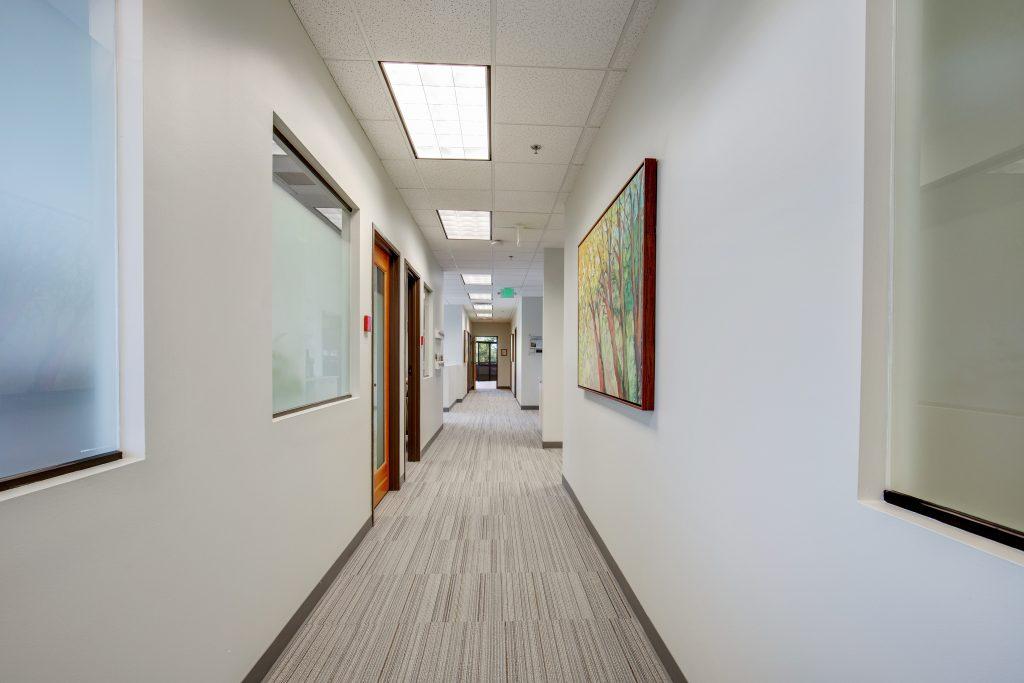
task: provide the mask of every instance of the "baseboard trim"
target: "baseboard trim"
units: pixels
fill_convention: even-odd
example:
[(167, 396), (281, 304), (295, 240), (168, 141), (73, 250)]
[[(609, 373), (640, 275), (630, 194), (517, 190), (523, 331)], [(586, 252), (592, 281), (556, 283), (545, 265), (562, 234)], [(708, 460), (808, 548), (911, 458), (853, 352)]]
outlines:
[(511, 391), (511, 386), (509, 385), (507, 386), (497, 386), (496, 389), (501, 390), (507, 390)]
[(563, 441), (542, 441), (542, 448), (547, 449), (558, 449), (563, 448)]
[(447, 413), (451, 411), (451, 407), (444, 407), (443, 410), (444, 413)]
[(539, 410), (539, 406), (537, 405), (520, 405), (520, 409), (523, 410)]
[(444, 427), (443, 423), (434, 434), (422, 448), (421, 451), (421, 457), (426, 454), (427, 451), (441, 433)]
[(586, 513), (575, 494), (571, 486), (563, 475), (562, 484), (576, 508), (589, 532), (599, 549), (630, 606), (636, 615), (644, 631), (648, 637), (668, 674), (671, 679), (679, 683), (687, 683), (684, 675), (634, 593), (610, 552)]
[(318, 603), (372, 526), (372, 517), (366, 521), (288, 621), (275, 639), (245, 677), (242, 683), (259, 683), (265, 678), (294, 636)]
[(455, 401), (455, 403), (459, 403), (463, 402), (464, 398), (464, 397), (462, 398), (457, 398)]

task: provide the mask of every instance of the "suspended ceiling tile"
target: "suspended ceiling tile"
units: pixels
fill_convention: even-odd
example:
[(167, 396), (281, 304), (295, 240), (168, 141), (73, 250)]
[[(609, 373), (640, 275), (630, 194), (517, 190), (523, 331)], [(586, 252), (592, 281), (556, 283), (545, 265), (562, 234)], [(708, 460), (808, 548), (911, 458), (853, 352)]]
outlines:
[(549, 230), (543, 237), (541, 241), (542, 246), (562, 246), (566, 240), (566, 231), (551, 231)]
[(534, 244), (540, 241), (543, 230), (520, 230), (518, 231), (514, 228), (494, 228), (494, 237), (506, 243), (514, 245), (518, 239), (520, 244)]
[(494, 85), (494, 122), (499, 123), (516, 123), (573, 126), (580, 126), (585, 123), (600, 87), (604, 72), (573, 69), (550, 69), (527, 67), (500, 66), (495, 68)]
[(624, 71), (607, 71), (604, 80), (587, 123), (588, 126), (597, 127), (601, 125), (614, 99), (614, 97), (622, 80), (625, 75)]
[(633, 3), (632, 0), (589, 0), (585, 3), (550, 0), (496, 0), (495, 44), (497, 63), (502, 64), (588, 68), (606, 68), (610, 60)]
[(597, 128), (585, 128), (581, 136), (575, 153), (572, 160), (573, 164), (583, 164), (596, 135), (598, 130)]
[[(496, 124), (493, 127), (493, 158), (495, 162), (546, 163), (568, 163), (572, 158), (575, 148), (583, 129), (578, 127)], [(530, 149), (533, 144), (542, 145), (536, 154)]]
[(412, 154), (405, 135), (397, 121), (360, 120), (360, 122), (374, 148), (382, 160), (401, 159), (412, 159)]
[(550, 164), (495, 163), (494, 170), (494, 177), (495, 189), (504, 190), (519, 190), (557, 192), (560, 188), (567, 169), (567, 165)]
[(406, 204), (410, 210), (429, 210), (435, 208), (427, 191), (422, 189), (399, 189), (400, 192)]
[(493, 200), (491, 190), (451, 189), (430, 190), (433, 208), (460, 210), (476, 210), (487, 211), (491, 209)]
[(560, 192), (567, 193), (571, 192), (582, 166), (577, 164), (574, 164), (569, 167), (565, 177)]
[(635, 10), (623, 32), (620, 46), (611, 63), (611, 68), (624, 69), (630, 65), (645, 30), (656, 8), (658, 0), (637, 0)]
[(353, 0), (357, 8), (371, 48), (376, 58), (382, 60), (444, 63), (486, 64), (491, 63), (490, 0), (445, 0), (441, 1), (377, 0)]
[(386, 170), (395, 184), (396, 188), (422, 188), (423, 185), (412, 160), (407, 160), (391, 159), (382, 162)]
[(498, 190), (494, 193), (495, 210), (506, 211), (529, 212), (550, 212), (557, 195), (553, 192), (534, 192)]
[(416, 223), (421, 226), (430, 227), (435, 227), (440, 229), (441, 225), (436, 210), (430, 209), (432, 210), (412, 210), (411, 212)]
[(552, 214), (565, 214), (565, 204), (569, 194), (564, 193), (560, 193), (557, 197), (556, 203), (552, 209)]
[(355, 12), (347, 0), (292, 0), (291, 4), (317, 50), (325, 60), (370, 60), (370, 55), (358, 30), (358, 25)]
[(380, 76), (377, 72), (377, 65), (369, 61), (328, 61), (327, 66), (356, 117), (360, 119), (368, 119), (387, 120), (394, 119), (395, 114)]
[(548, 223), (547, 228), (548, 231), (559, 231), (564, 229), (565, 225), (565, 213), (558, 213), (556, 214), (552, 214)]
[(545, 213), (535, 213), (515, 212), (495, 211), (493, 218), (495, 227), (514, 227), (517, 223), (529, 229), (543, 229), (547, 224), (549, 214)]
[(485, 161), (459, 160), (447, 160), (419, 159), (416, 163), (426, 187), (432, 189), (454, 189), (491, 190), (491, 162)]

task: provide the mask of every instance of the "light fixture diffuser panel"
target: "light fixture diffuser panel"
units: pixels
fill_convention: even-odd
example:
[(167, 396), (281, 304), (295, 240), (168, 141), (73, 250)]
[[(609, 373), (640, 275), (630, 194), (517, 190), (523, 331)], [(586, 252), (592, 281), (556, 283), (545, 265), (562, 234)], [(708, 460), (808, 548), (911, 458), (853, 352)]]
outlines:
[(474, 309), (478, 311), (490, 311), (494, 308), (492, 304), (474, 304)]
[(462, 278), (465, 285), (492, 285), (491, 274), (467, 274), (463, 273)]
[(417, 158), (490, 160), (489, 122), (489, 70), (488, 66), (386, 62), (380, 62), (382, 68), (411, 144)]
[(491, 301), (492, 297), (491, 293), (479, 292), (470, 292), (469, 295), (470, 300), (477, 301)]
[(492, 232), (491, 212), (484, 211), (449, 210), (441, 209), (437, 212), (447, 239), (452, 240), (490, 240)]

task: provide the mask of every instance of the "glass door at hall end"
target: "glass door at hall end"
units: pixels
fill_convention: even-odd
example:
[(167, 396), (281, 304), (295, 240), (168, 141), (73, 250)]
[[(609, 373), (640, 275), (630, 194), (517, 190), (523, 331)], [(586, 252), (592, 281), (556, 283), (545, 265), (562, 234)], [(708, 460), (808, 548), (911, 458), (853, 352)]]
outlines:
[(390, 422), (390, 365), (388, 361), (391, 341), (389, 332), (391, 320), (390, 312), (391, 260), (389, 254), (379, 246), (375, 244), (373, 264), (373, 302), (372, 323), (373, 373), (372, 396), (372, 490), (372, 504), (375, 508), (390, 488), (390, 436), (388, 426)]
[(497, 362), (498, 358), (497, 341), (497, 337), (476, 337), (476, 379), (480, 382), (497, 382)]

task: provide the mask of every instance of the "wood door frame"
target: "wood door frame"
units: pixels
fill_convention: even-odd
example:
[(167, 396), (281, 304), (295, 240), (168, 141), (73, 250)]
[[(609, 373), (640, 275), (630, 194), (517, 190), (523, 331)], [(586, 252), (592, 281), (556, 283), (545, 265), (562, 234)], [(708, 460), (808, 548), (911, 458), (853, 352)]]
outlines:
[(516, 387), (516, 357), (515, 353), (517, 332), (519, 328), (514, 328), (511, 334), (510, 341), (510, 371), (511, 379), (510, 383), (513, 396), (517, 398)]
[(405, 260), (406, 282), (406, 339), (408, 396), (406, 416), (406, 430), (409, 434), (405, 449), (407, 461), (419, 462), (421, 455), (421, 343), (422, 294), (423, 280), (409, 262)]
[[(399, 251), (374, 228), (373, 237), (373, 246), (379, 247), (389, 256), (388, 283), (389, 297), (385, 304), (389, 307), (388, 326), (384, 343), (387, 350), (385, 361), (388, 370), (385, 390), (388, 412), (385, 428), (387, 432), (388, 491), (400, 491), (401, 481), (400, 456), (400, 429), (401, 325), (397, 324), (396, 313), (401, 311), (400, 293), (401, 273)], [(371, 513), (374, 508), (373, 499), (374, 484), (373, 479), (372, 409), (371, 411), (371, 447), (370, 451), (371, 473)], [(373, 288), (372, 279), (374, 266), (373, 257), (373, 249), (371, 249), (371, 293)], [(371, 365), (371, 393), (373, 370)]]
[(465, 343), (465, 352), (467, 360), (466, 364), (467, 372), (466, 381), (467, 379), (466, 389), (467, 393), (474, 389), (475, 361), (473, 355), (473, 336), (468, 329), (465, 333), (464, 345)]

